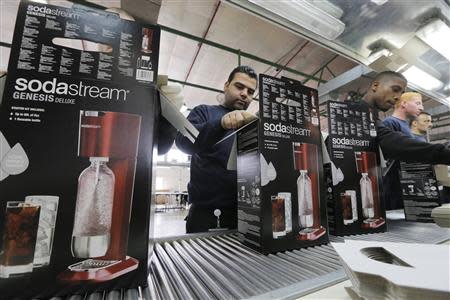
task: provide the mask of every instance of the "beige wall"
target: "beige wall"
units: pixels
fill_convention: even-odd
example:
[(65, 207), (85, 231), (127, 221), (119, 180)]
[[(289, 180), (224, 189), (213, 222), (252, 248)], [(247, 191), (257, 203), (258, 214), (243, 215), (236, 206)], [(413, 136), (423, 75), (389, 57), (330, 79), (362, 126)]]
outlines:
[(186, 191), (190, 176), (190, 169), (187, 167), (171, 166), (173, 167), (157, 167), (156, 172), (156, 191), (167, 191), (171, 192), (176, 191)]

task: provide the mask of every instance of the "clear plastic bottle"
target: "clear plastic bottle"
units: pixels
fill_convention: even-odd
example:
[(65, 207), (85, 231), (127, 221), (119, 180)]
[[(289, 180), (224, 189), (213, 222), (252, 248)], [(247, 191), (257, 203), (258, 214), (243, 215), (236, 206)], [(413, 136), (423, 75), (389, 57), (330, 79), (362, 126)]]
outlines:
[(299, 220), (301, 228), (307, 228), (313, 226), (313, 204), (312, 193), (311, 180), (308, 175), (306, 170), (300, 170), (300, 175), (297, 181), (298, 194), (299, 214)]
[(72, 254), (76, 257), (86, 258), (104, 256), (109, 246), (114, 192), (115, 177), (113, 172), (106, 164), (109, 158), (101, 157), (90, 157), (91, 165), (82, 172), (79, 177), (76, 207), (74, 225), (72, 236)]
[(363, 215), (365, 219), (374, 217), (374, 203), (373, 196), (372, 183), (367, 173), (362, 173), (362, 177), (360, 181), (361, 193), (361, 198), (363, 211)]

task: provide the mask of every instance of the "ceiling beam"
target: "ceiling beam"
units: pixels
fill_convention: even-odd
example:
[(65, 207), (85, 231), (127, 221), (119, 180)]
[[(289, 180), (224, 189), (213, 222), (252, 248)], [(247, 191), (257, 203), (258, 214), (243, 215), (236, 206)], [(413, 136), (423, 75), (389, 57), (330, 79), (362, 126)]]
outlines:
[[(300, 46), (301, 46), (302, 42), (297, 43), (292, 49), (291, 49), (286, 53), (279, 58), (276, 62), (276, 63), (280, 63), (287, 57), (289, 53), (293, 52), (294, 50)], [(267, 74), (267, 72), (273, 67), (269, 66), (263, 73), (263, 74)]]
[[(311, 75), (306, 78), (302, 83), (305, 84), (310, 80), (316, 75), (329, 65), (329, 64), (340, 55), (336, 54), (334, 56), (321, 67), (315, 72)], [(319, 83), (323, 82), (322, 81), (320, 77)]]
[[(309, 42), (310, 41), (306, 41), (292, 57), (284, 64), (284, 67), (288, 67), (287, 66), (301, 51), (306, 47)], [(277, 77), (282, 70), (283, 69), (279, 69), (277, 73), (273, 76), (276, 77)]]
[(223, 93), (223, 90), (221, 90), (213, 88), (210, 87), (197, 84), (194, 84), (186, 81), (182, 81), (170, 78), (169, 77), (168, 81), (175, 82), (180, 84), (189, 86), (202, 89), (211, 91), (219, 93)]
[(329, 67), (330, 66), (326, 66), (326, 68), (328, 71), (333, 77), (334, 79), (336, 76), (331, 70)]
[[(213, 13), (205, 32), (203, 35), (203, 39), (205, 39), (206, 38), (208, 34), (212, 24), (214, 20), (221, 3), (220, 1), (219, 1), (216, 6)], [(185, 81), (187, 81), (198, 56), (203, 44), (201, 41), (198, 45), (198, 47), (194, 57), (191, 64), (185, 77)]]

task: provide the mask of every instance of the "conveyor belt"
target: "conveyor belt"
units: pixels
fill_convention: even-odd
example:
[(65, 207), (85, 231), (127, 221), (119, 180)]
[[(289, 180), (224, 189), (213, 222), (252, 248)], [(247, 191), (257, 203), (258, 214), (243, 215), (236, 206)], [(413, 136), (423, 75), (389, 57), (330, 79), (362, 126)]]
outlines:
[[(290, 251), (283, 252), (266, 256), (258, 253), (242, 245), (237, 239), (236, 234), (227, 234), (220, 236), (212, 236), (183, 240), (167, 241), (156, 244), (152, 258), (152, 271), (149, 278), (152, 286), (158, 286), (158, 294), (154, 294), (152, 299), (294, 299), (301, 296), (345, 280), (346, 276), (336, 253), (331, 245), (325, 245)], [(345, 239), (372, 240), (387, 242), (420, 243), (439, 243), (450, 239), (450, 230), (440, 228), (434, 224), (416, 223), (401, 221), (389, 221), (389, 232), (384, 233), (357, 235), (345, 237), (330, 236), (331, 242), (341, 242)]]
[[(235, 233), (160, 241), (155, 244), (150, 267), (149, 288), (124, 290), (85, 296), (71, 296), (69, 300), (104, 300), (197, 299), (293, 299), (337, 283), (347, 279), (336, 252), (330, 244), (268, 255), (262, 255), (244, 246), (238, 241)], [(343, 237), (330, 236), (331, 242), (341, 242), (345, 239), (366, 240), (374, 240), (388, 242), (421, 243), (433, 244), (442, 242), (450, 239), (450, 230), (441, 228), (434, 224), (426, 223), (415, 223), (390, 220), (388, 233), (358, 235)]]

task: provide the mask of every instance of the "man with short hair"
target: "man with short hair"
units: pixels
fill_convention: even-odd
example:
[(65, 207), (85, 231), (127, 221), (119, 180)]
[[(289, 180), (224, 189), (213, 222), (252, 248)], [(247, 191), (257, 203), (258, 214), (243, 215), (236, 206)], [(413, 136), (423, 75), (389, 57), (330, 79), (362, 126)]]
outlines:
[(427, 134), (428, 130), (432, 127), (432, 118), (430, 114), (426, 112), (421, 112), (417, 117), (411, 120), (410, 124), (411, 134), (412, 132), (414, 138), (422, 141), (427, 142)]
[[(409, 137), (414, 138), (413, 134), (411, 132), (409, 125), (410, 120), (414, 119), (423, 111), (422, 98), (421, 94), (414, 92), (407, 92), (402, 94), (394, 106), (394, 111), (392, 115), (383, 120), (383, 124), (387, 127), (395, 131), (400, 132)], [(402, 194), (402, 190), (399, 183), (400, 181), (399, 173), (400, 169), (400, 164), (399, 160), (388, 160), (387, 164), (388, 170), (383, 179), (383, 186), (388, 208), (403, 208)]]
[[(400, 132), (395, 131), (383, 124), (378, 118), (378, 110), (386, 111), (393, 107), (400, 98), (407, 84), (407, 80), (402, 74), (391, 71), (386, 71), (378, 74), (371, 83), (369, 88), (362, 100), (361, 105), (367, 105), (372, 112), (376, 120), (377, 137), (377, 141), (381, 148), (385, 157), (386, 158), (408, 162), (419, 162), (435, 164), (443, 164), (450, 165), (450, 150), (443, 145), (439, 144), (430, 144), (416, 140)], [(403, 203), (391, 203), (385, 190), (384, 195), (387, 209), (395, 209), (403, 207)], [(401, 184), (397, 181), (397, 185)]]
[(402, 94), (399, 100), (395, 103), (394, 110), (393, 114), (383, 120), (383, 124), (395, 131), (403, 132), (406, 135), (413, 137), (409, 125), (410, 120), (416, 118), (423, 110), (422, 98), (421, 94), (414, 92), (408, 92)]
[(220, 209), (220, 227), (232, 229), (237, 227), (237, 175), (236, 170), (228, 170), (227, 165), (234, 138), (227, 139), (217, 144), (216, 143), (236, 129), (256, 119), (256, 116), (246, 111), (251, 101), (257, 86), (257, 75), (253, 69), (247, 66), (239, 66), (232, 71), (224, 85), (224, 102), (219, 105), (200, 105), (194, 108), (188, 116), (188, 120), (199, 130), (199, 134), (194, 144), (180, 134), (177, 135), (176, 142), (177, 147), (186, 153), (191, 155), (190, 181), (188, 185), (189, 200), (191, 204), (186, 223), (186, 233), (202, 232), (217, 227), (217, 217), (213, 211)]

